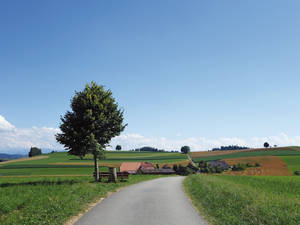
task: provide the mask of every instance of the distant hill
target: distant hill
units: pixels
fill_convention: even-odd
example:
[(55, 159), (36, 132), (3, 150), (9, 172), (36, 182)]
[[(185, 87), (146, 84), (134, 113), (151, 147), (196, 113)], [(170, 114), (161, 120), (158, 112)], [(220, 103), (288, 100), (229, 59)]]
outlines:
[(26, 157), (26, 155), (18, 154), (14, 154), (0, 153), (0, 161), (5, 161), (15, 159)]

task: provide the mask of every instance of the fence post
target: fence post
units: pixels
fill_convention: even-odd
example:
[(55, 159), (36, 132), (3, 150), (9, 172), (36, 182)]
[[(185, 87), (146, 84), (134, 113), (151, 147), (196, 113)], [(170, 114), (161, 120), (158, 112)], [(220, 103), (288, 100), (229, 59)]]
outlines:
[(109, 178), (109, 182), (115, 182), (116, 184), (117, 179), (117, 175), (116, 168), (110, 167), (109, 166), (109, 171), (110, 175)]

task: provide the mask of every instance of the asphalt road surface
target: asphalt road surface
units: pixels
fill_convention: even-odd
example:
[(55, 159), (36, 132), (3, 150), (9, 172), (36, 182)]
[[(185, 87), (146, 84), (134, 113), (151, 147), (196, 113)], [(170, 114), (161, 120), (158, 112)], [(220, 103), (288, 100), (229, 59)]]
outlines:
[(125, 188), (118, 192), (113, 194), (94, 207), (77, 221), (75, 225), (184, 225), (202, 225), (207, 224), (199, 215), (190, 203), (182, 189), (182, 182), (185, 177), (167, 177), (148, 181), (133, 185)]

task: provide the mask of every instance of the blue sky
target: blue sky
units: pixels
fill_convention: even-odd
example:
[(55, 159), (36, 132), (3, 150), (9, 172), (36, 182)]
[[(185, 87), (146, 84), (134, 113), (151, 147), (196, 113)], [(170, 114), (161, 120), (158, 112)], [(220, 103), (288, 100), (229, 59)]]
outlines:
[(119, 105), (124, 108), (127, 127), (122, 136), (114, 140), (113, 144), (122, 143), (127, 149), (149, 145), (169, 149), (178, 149), (182, 144), (191, 145), (193, 150), (203, 150), (223, 144), (242, 144), (257, 147), (265, 140), (278, 145), (300, 144), (300, 118), (299, 93), (300, 73), (299, 61), (300, 55), (300, 1), (224, 1), (137, 1), (0, 1), (0, 104), (0, 150), (25, 147), (36, 145), (43, 148), (61, 148), (55, 142), (53, 135), (57, 130), (60, 122), (59, 118), (69, 109), (70, 100), (76, 90), (81, 90), (87, 82), (94, 81), (111, 89)]

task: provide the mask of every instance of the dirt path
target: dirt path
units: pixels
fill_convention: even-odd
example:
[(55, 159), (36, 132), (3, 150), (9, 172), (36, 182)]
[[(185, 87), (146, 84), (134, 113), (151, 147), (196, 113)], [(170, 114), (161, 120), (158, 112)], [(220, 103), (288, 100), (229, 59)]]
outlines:
[(0, 165), (6, 164), (8, 163), (19, 162), (23, 161), (36, 160), (41, 159), (48, 158), (48, 156), (43, 156), (44, 155), (40, 156), (30, 157), (23, 158), (12, 160), (1, 162), (0, 161)]

